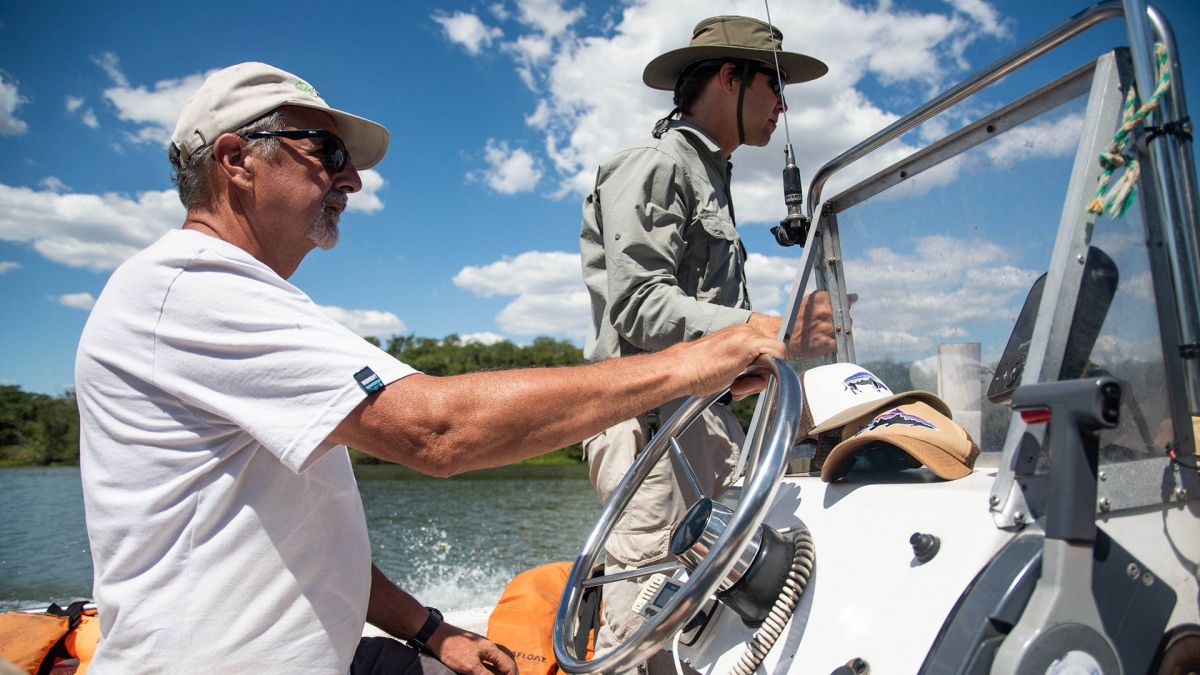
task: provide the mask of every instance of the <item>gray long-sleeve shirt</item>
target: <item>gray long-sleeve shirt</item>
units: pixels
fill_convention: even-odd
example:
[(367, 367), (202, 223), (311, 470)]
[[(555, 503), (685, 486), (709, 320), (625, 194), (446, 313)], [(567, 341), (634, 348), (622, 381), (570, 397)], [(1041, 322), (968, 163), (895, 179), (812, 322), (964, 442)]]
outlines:
[(746, 254), (737, 232), (728, 185), (731, 165), (717, 144), (699, 128), (676, 120), (661, 139), (649, 138), (619, 153), (599, 168), (595, 188), (584, 200), (581, 233), (582, 272), (592, 300), (592, 325), (585, 347), (585, 356), (592, 361), (663, 349), (673, 344), (694, 339), (727, 326), (746, 322), (751, 314), (744, 269)]

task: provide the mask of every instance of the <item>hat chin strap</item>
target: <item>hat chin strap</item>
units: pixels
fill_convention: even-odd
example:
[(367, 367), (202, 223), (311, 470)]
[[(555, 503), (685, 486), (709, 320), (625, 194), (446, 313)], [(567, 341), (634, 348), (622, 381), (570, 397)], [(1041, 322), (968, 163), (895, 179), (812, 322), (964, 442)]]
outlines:
[(745, 139), (743, 121), (743, 107), (744, 97), (748, 82), (748, 78), (750, 71), (750, 62), (744, 59), (743, 63), (741, 77), (741, 85), (739, 91), (737, 107), (737, 120), (739, 140), (739, 146), (745, 144)]

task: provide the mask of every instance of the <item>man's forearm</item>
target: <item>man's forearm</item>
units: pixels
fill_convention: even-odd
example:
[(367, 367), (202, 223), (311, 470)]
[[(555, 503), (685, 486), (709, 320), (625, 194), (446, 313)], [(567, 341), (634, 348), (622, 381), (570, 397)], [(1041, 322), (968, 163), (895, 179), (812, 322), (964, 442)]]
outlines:
[[(784, 336), (779, 335), (782, 325), (782, 317), (752, 313), (748, 320), (748, 324), (766, 336), (782, 339), (788, 344), (789, 358), (805, 360), (823, 356), (836, 350), (835, 327), (828, 291), (817, 291), (804, 297), (791, 333)], [(852, 296), (851, 303), (858, 297)]]
[(583, 366), (476, 373), (451, 377), (410, 376), (393, 383), (357, 407), (329, 438), (432, 475), (446, 476), (470, 470), (507, 464), (577, 442), (623, 420), (680, 396), (708, 394), (728, 385), (753, 360), (764, 353), (782, 356), (782, 344), (743, 325), (656, 353)]
[(395, 637), (405, 639), (416, 635), (425, 621), (428, 613), (416, 599), (389, 580), (373, 563), (371, 573), (371, 589), (367, 613), (367, 621), (378, 628)]

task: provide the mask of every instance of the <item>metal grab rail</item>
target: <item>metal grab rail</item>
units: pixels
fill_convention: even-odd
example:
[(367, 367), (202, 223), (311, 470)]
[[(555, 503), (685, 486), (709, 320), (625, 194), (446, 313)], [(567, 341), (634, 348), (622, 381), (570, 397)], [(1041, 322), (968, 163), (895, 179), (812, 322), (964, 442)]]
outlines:
[[(811, 181), (807, 199), (809, 216), (815, 219), (824, 186), (832, 175), (982, 89), (1087, 30), (1110, 19), (1125, 17), (1139, 92), (1154, 91), (1152, 43), (1147, 39), (1151, 34), (1166, 46), (1170, 55), (1172, 85), (1165, 98), (1166, 106), (1155, 113), (1152, 119), (1176, 122), (1186, 118), (1186, 107), (1174, 38), (1169, 26), (1157, 9), (1145, 6), (1145, 0), (1107, 0), (1084, 10), (928, 102), (822, 166)], [(1156, 182), (1158, 208), (1164, 223), (1162, 236), (1167, 247), (1172, 269), (1181, 359), (1183, 365), (1188, 409), (1193, 416), (1200, 415), (1200, 235), (1197, 230), (1199, 196), (1196, 185), (1196, 174), (1190, 141), (1163, 133), (1148, 148)], [(1177, 436), (1190, 436), (1190, 430), (1176, 430)]]
[(815, 174), (808, 192), (809, 216), (815, 216), (815, 207), (819, 204), (824, 185), (833, 174), (961, 101), (1097, 24), (1123, 15), (1121, 0), (1109, 0), (1088, 8), (953, 87), (827, 163)]
[[(1160, 234), (1172, 264), (1171, 271), (1179, 322), (1178, 334), (1189, 413), (1200, 416), (1200, 309), (1200, 243), (1196, 170), (1190, 140), (1164, 133), (1147, 144), (1157, 190), (1158, 206), (1164, 224)], [(1150, 123), (1179, 122), (1187, 118), (1186, 101), (1174, 35), (1169, 24), (1158, 10), (1151, 5), (1147, 12), (1125, 11), (1139, 93), (1151, 90), (1156, 78), (1150, 67), (1153, 62), (1153, 45), (1145, 39), (1148, 27), (1153, 29), (1154, 40), (1164, 44), (1169, 54), (1171, 86), (1163, 100), (1164, 105), (1150, 117)], [(1190, 434), (1190, 428), (1176, 431), (1177, 438)]]

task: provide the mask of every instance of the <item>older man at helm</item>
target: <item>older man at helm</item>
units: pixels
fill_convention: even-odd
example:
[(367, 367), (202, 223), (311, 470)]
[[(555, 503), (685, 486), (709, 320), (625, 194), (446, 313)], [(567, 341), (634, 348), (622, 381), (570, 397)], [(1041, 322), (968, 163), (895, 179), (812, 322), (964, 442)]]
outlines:
[[(261, 63), (245, 63), (213, 74), (188, 101), (179, 118), (168, 153), (187, 215), (182, 228), (168, 233), (114, 271), (80, 338), (75, 379), (81, 418), (81, 469), (102, 635), (91, 673), (213, 672), (362, 673), (411, 672), (516, 673), (512, 658), (488, 639), (440, 621), (442, 616), (393, 584), (372, 564), (365, 518), (344, 445), (438, 476), (517, 461), (567, 445), (668, 399), (718, 391), (761, 355), (783, 355), (784, 345), (745, 326), (651, 356), (572, 368), (494, 372), (442, 378), (420, 374), (337, 324), (287, 280), (314, 247), (333, 247), (347, 195), (362, 188), (358, 172), (383, 158), (390, 137), (382, 125), (330, 108), (313, 87), (294, 75)], [(409, 643), (361, 637), (365, 620)], [(739, 396), (761, 389), (762, 379), (734, 383)]]

